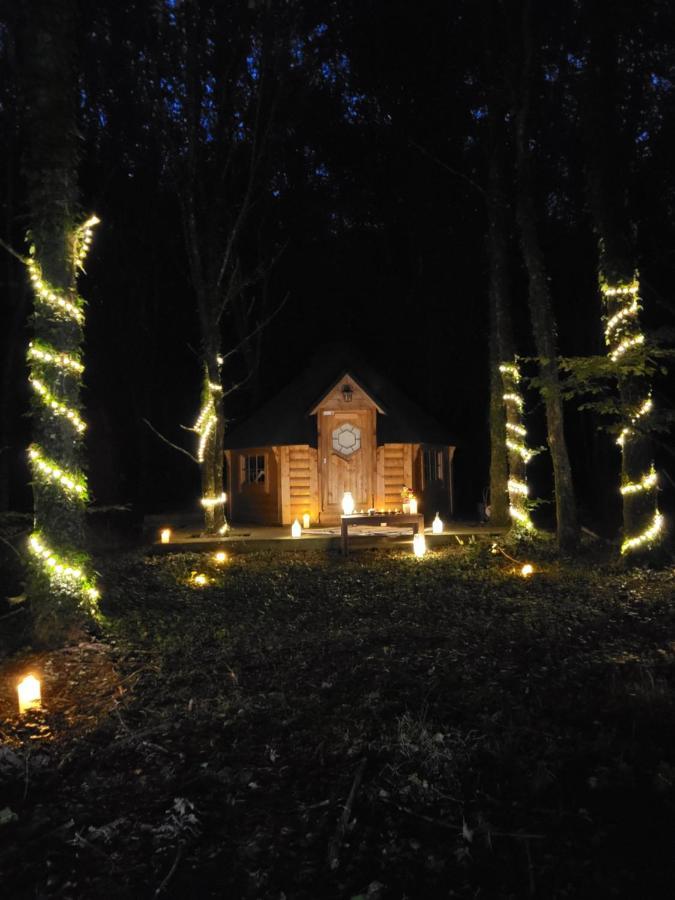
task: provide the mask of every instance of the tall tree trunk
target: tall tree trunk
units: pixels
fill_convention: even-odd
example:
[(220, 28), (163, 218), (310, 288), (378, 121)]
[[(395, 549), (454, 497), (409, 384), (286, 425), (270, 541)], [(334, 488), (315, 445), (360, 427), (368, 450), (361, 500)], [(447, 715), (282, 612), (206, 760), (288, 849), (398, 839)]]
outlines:
[(488, 86), (488, 174), (485, 195), (487, 218), (487, 249), (489, 281), (490, 340), (491, 476), (491, 493), (494, 511), (494, 497), (498, 496), (498, 523), (511, 521), (510, 538), (515, 539), (533, 533), (534, 527), (529, 515), (526, 464), (533, 454), (527, 448), (523, 414), (524, 399), (520, 393), (520, 378), (512, 322), (512, 289), (509, 260), (509, 236), (512, 211), (507, 194), (506, 160), (510, 134), (507, 125), (507, 103), (505, 94), (504, 71), (507, 60), (504, 56), (503, 39), (505, 24), (501, 7), (492, 0), (484, 0), (483, 11), (486, 75)]
[(200, 466), (202, 496), (201, 501), (204, 512), (204, 529), (207, 534), (224, 534), (227, 529), (225, 510), (226, 496), (223, 489), (224, 461), (224, 411), (221, 369), (222, 359), (220, 352), (219, 293), (207, 282), (202, 250), (200, 246), (194, 203), (194, 194), (187, 190), (183, 202), (183, 220), (186, 243), (195, 293), (201, 340), (202, 382), (200, 412), (193, 429), (198, 434), (197, 459)]
[(25, 56), (24, 81), (28, 148), (25, 163), (31, 223), (31, 256), (27, 262), (34, 291), (34, 336), (28, 354), (33, 392), (33, 443), (29, 451), (33, 478), (35, 530), (28, 543), (35, 559), (32, 599), (38, 637), (48, 641), (57, 640), (82, 607), (95, 612), (97, 593), (84, 552), (84, 518), (87, 490), (83, 467), (83, 433), (86, 426), (81, 417), (82, 351), (84, 305), (76, 290), (77, 268), (86, 255), (92, 223), (77, 227), (77, 145), (74, 52), (75, 3), (71, 0), (33, 0), (25, 8)]
[[(2, 361), (0, 368), (0, 511), (9, 510), (12, 500), (10, 490), (14, 465), (16, 438), (16, 418), (17, 408), (16, 385), (17, 374), (21, 369), (19, 358), (26, 321), (27, 294), (23, 280), (18, 278), (16, 261), (8, 253), (5, 257), (5, 296), (8, 312), (8, 328), (3, 336)], [(3, 233), (6, 238), (12, 240), (15, 224), (15, 184), (17, 180), (18, 112), (14, 40), (17, 10), (7, 11), (12, 17), (10, 27), (5, 30), (5, 41), (2, 51), (2, 88), (3, 122), (4, 126), (1, 138), (5, 146), (5, 155), (3, 177)]]
[[(509, 205), (505, 194), (503, 110), (496, 100), (490, 112), (490, 156), (488, 166), (488, 187), (486, 198), (488, 225), (487, 243), (489, 276), (490, 336), (491, 484), (492, 514), (495, 524), (505, 524), (510, 520), (513, 525), (513, 536), (524, 530), (530, 532), (533, 528), (527, 507), (527, 493), (526, 464), (531, 454), (525, 443), (525, 430), (522, 419), (522, 400), (518, 384), (520, 378), (515, 355), (515, 346), (511, 317), (511, 285), (509, 273), (508, 228)], [(495, 517), (495, 497), (498, 497), (497, 513)]]
[(650, 379), (639, 371), (640, 364), (645, 362), (644, 338), (639, 321), (639, 283), (626, 203), (626, 189), (617, 115), (617, 37), (613, 21), (601, 13), (602, 3), (590, 6), (591, 45), (585, 99), (585, 128), (588, 152), (587, 181), (590, 208), (598, 241), (598, 278), (604, 305), (606, 345), (609, 357), (615, 363), (622, 414), (621, 429), (618, 442), (621, 448), (621, 488), (623, 503), (623, 533), (622, 554), (650, 556), (659, 544), (662, 521), (657, 504), (657, 486), (651, 437), (648, 431), (652, 406)]
[(201, 501), (204, 511), (204, 526), (206, 534), (223, 534), (227, 529), (225, 510), (226, 496), (223, 489), (224, 463), (224, 431), (223, 394), (220, 371), (219, 354), (215, 347), (219, 329), (215, 327), (207, 336), (212, 347), (204, 352), (205, 361), (202, 390), (202, 405), (199, 419), (195, 427), (199, 437), (197, 458), (200, 464), (202, 496)]
[(557, 535), (559, 548), (564, 551), (573, 550), (578, 543), (579, 531), (571, 470), (564, 433), (563, 406), (557, 360), (556, 331), (544, 254), (539, 240), (533, 183), (529, 128), (529, 119), (532, 73), (532, 47), (531, 4), (527, 2), (523, 16), (523, 62), (515, 124), (517, 185), (516, 200), (516, 217), (519, 228), (521, 246), (529, 280), (528, 298), (534, 339), (538, 357), (547, 424), (547, 438), (553, 467), (557, 522)]
[(504, 392), (500, 370), (500, 359), (494, 327), (494, 317), (491, 317), (491, 330), (489, 346), (490, 384), (490, 523), (497, 526), (506, 526), (510, 523), (508, 493), (509, 471), (506, 444), (506, 417), (503, 396)]

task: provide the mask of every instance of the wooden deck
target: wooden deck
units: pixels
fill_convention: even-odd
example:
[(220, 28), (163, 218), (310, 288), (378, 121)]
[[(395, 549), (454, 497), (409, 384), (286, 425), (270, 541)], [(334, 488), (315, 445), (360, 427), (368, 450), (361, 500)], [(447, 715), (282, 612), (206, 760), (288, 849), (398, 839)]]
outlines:
[[(146, 516), (144, 522), (145, 541), (152, 553), (207, 552), (223, 549), (239, 552), (254, 552), (266, 550), (285, 551), (327, 551), (341, 553), (341, 525), (313, 526), (303, 532), (301, 538), (291, 538), (290, 527), (235, 524), (224, 538), (205, 535), (200, 531), (202, 520), (201, 515), (189, 513)], [(503, 534), (506, 529), (468, 522), (448, 522), (442, 534), (432, 534), (430, 525), (424, 530), (428, 549), (446, 546), (459, 546), (472, 540), (490, 540)], [(412, 535), (410, 527), (385, 527), (376, 526), (351, 526), (349, 536), (349, 546), (355, 550), (408, 545), (412, 548)], [(172, 533), (170, 543), (160, 543), (160, 530), (169, 527)]]

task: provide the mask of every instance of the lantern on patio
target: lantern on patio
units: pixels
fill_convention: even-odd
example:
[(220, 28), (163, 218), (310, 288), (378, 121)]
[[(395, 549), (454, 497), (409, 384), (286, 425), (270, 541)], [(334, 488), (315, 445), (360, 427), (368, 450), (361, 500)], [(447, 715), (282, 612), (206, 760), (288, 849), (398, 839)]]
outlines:
[(416, 498), (412, 496), (409, 501), (409, 515), (418, 515), (418, 502)]
[(161, 530), (160, 535), (160, 539), (162, 544), (166, 544), (170, 543), (171, 539), (171, 535), (172, 533), (170, 528), (166, 528)]
[(443, 531), (443, 523), (439, 516), (438, 511), (432, 523), (432, 534), (441, 534)]
[(17, 686), (19, 709), (20, 715), (29, 709), (38, 709), (41, 705), (41, 692), (40, 681), (31, 674), (25, 677)]
[(296, 518), (291, 527), (291, 534), (292, 538), (300, 538), (302, 534), (302, 529), (300, 524), (297, 518)]
[(352, 515), (354, 511), (355, 507), (354, 499), (352, 493), (349, 491), (345, 491), (342, 500), (342, 504), (343, 514), (347, 516)]
[(426, 543), (424, 534), (420, 533), (416, 533), (413, 538), (413, 549), (415, 556), (419, 558), (423, 557), (426, 553)]
[(303, 528), (306, 530), (310, 528), (311, 519), (309, 513), (304, 513), (303, 516)]

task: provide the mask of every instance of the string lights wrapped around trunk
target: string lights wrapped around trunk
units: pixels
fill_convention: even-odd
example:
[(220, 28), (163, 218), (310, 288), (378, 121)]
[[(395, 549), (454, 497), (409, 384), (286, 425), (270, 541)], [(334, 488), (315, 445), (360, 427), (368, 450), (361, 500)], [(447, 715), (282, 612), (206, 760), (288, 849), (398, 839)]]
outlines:
[[(63, 508), (84, 507), (89, 499), (86, 475), (55, 456), (60, 448), (71, 462), (77, 457), (86, 425), (77, 406), (84, 369), (78, 350), (84, 318), (84, 302), (75, 291), (64, 291), (53, 286), (44, 277), (34, 245), (26, 263), (36, 303), (44, 324), (42, 338), (33, 340), (28, 347), (29, 382), (33, 390), (43, 438), (51, 439), (51, 455), (36, 441), (27, 449), (33, 482), (39, 492), (36, 498), (36, 529), (28, 541), (28, 549), (40, 567), (54, 593), (72, 597), (91, 614), (97, 615), (97, 603), (100, 593), (87, 556), (79, 547), (58, 548), (63, 539), (53, 523), (46, 534), (39, 512), (47, 503)], [(75, 276), (82, 268), (92, 240), (93, 229), (100, 220), (93, 216), (73, 231), (70, 240)], [(55, 346), (62, 341), (68, 346)]]
[[(658, 509), (656, 498), (658, 478), (652, 461), (646, 471), (636, 473), (631, 462), (635, 445), (644, 435), (639, 426), (644, 426), (644, 419), (654, 410), (651, 392), (648, 388), (644, 397), (626, 411), (626, 420), (617, 439), (622, 452), (622, 483), (620, 489), (625, 504), (636, 502), (641, 504), (648, 521), (642, 531), (632, 535), (626, 534), (621, 547), (622, 554), (648, 549), (660, 540), (664, 525), (664, 519)], [(621, 367), (630, 353), (645, 345), (645, 336), (640, 327), (639, 315), (641, 307), (639, 296), (639, 281), (636, 274), (631, 282), (611, 285), (605, 281), (600, 284), (605, 308), (605, 340), (609, 359), (618, 365), (617, 374), (621, 383), (622, 376)]]
[(202, 391), (202, 401), (199, 415), (192, 429), (198, 437), (196, 458), (201, 467), (202, 483), (202, 494), (200, 502), (204, 512), (206, 533), (224, 535), (228, 529), (225, 513), (226, 495), (222, 490), (222, 423), (218, 421), (222, 414), (223, 388), (219, 381), (214, 380), (216, 376), (220, 377), (220, 368), (223, 362), (222, 357), (217, 353), (213, 358), (211, 369), (205, 363)]
[(533, 533), (535, 529), (530, 517), (527, 502), (529, 492), (526, 476), (526, 465), (536, 453), (526, 446), (527, 432), (522, 420), (524, 400), (518, 388), (521, 378), (517, 362), (504, 363), (499, 366), (504, 388), (503, 398), (506, 412), (506, 442), (509, 464), (509, 479), (507, 485), (509, 496), (509, 512), (515, 526), (529, 533)]

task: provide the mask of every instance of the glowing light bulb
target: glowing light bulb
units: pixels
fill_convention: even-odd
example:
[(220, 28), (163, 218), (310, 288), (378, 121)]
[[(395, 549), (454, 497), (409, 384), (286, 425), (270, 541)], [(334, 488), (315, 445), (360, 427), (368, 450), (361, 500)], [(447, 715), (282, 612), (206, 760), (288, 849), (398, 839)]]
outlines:
[(413, 551), (416, 557), (420, 558), (425, 556), (427, 548), (426, 547), (426, 542), (424, 534), (416, 533), (413, 537)]
[(17, 687), (19, 711), (22, 715), (26, 710), (40, 708), (41, 706), (41, 690), (40, 681), (34, 676), (30, 674), (23, 679)]
[(195, 573), (193, 577), (193, 583), (196, 585), (201, 587), (206, 585), (208, 582), (206, 575), (202, 573)]
[(526, 563), (521, 567), (520, 573), (522, 577), (528, 577), (534, 573), (534, 568), (532, 564)]
[(348, 516), (353, 514), (355, 508), (355, 504), (353, 496), (350, 491), (345, 491), (343, 495), (342, 502), (342, 507), (344, 515)]
[(221, 565), (225, 563), (227, 559), (227, 554), (223, 551), (219, 551), (214, 554), (213, 560), (216, 564)]

